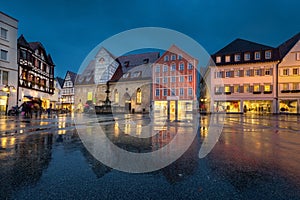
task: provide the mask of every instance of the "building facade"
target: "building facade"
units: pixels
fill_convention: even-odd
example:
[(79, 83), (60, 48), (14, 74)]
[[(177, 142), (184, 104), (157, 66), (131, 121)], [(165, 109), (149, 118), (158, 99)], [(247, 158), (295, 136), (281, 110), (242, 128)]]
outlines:
[(17, 38), (18, 24), (18, 20), (11, 17), (0, 11), (0, 113), (6, 112), (6, 109), (9, 109), (17, 104), (17, 95), (16, 91), (18, 82), (18, 75), (17, 52)]
[(63, 109), (68, 109), (66, 110), (72, 111), (74, 110), (75, 94), (75, 82), (77, 75), (76, 73), (69, 71), (67, 71), (64, 79), (62, 88), (61, 93), (61, 105)]
[(215, 66), (210, 66), (208, 71), (210, 84), (209, 89), (210, 97), (207, 102), (210, 112), (249, 113), (277, 113), (278, 102), (277, 101), (278, 95), (276, 90), (277, 80), (277, 70), (279, 59), (278, 50), (272, 47), (240, 39), (237, 39), (232, 42), (211, 56), (215, 63)]
[(176, 46), (172, 45), (153, 65), (153, 91), (152, 89), (153, 97), (153, 107), (155, 116), (167, 117), (167, 119), (172, 120), (179, 120), (187, 118), (192, 117), (192, 112), (198, 109), (197, 100), (197, 76), (198, 78), (197, 67), (198, 61)]
[(123, 112), (127, 113), (136, 112), (149, 112), (151, 100), (152, 63), (156, 61), (159, 57), (159, 53), (157, 52), (136, 54), (121, 56), (117, 58), (104, 48), (100, 48), (94, 59), (92, 59), (76, 80), (76, 93), (75, 104), (78, 111), (83, 111), (84, 105), (91, 104), (97, 106), (101, 106), (105, 104), (108, 96), (113, 112)]
[(279, 111), (281, 113), (300, 114), (300, 32), (294, 36), (280, 45), (278, 48), (280, 53), (281, 59), (278, 70), (278, 89)]
[(18, 104), (21, 104), (29, 99), (37, 99), (41, 100), (41, 105), (44, 110), (50, 107), (51, 96), (54, 94), (54, 68), (55, 66), (50, 55), (46, 51), (43, 45), (39, 42), (27, 42), (24, 36), (22, 34), (18, 39), (18, 64), (19, 68), (18, 89)]

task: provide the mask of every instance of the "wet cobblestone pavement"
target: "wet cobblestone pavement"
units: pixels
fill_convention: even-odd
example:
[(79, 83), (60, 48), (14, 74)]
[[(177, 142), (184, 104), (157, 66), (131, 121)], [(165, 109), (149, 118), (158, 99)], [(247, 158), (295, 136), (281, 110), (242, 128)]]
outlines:
[[(204, 159), (199, 159), (198, 153), (203, 141), (207, 136), (207, 126), (209, 122), (209, 116), (201, 116), (199, 129), (196, 137), (189, 149), (176, 161), (170, 165), (160, 170), (148, 173), (138, 174), (125, 173), (109, 168), (98, 161), (86, 150), (77, 133), (72, 116), (63, 115), (53, 118), (41, 118), (25, 119), (21, 117), (0, 117), (0, 199), (300, 199), (300, 116), (294, 116), (282, 115), (278, 116), (268, 115), (226, 115), (223, 131), (217, 143), (211, 152)], [(126, 138), (128, 133), (116, 133), (113, 128), (117, 122), (106, 117), (99, 117), (99, 121), (111, 130), (112, 138)], [(128, 117), (135, 121), (143, 121), (148, 120), (146, 115), (131, 115)]]

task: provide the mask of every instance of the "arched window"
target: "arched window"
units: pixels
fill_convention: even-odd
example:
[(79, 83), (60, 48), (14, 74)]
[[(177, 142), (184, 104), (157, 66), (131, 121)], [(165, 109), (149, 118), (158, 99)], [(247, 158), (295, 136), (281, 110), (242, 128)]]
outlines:
[(115, 103), (119, 103), (119, 91), (118, 93), (117, 89), (115, 89), (114, 94), (114, 101)]
[(136, 94), (136, 102), (137, 104), (141, 104), (142, 102), (142, 93), (140, 88), (138, 88)]

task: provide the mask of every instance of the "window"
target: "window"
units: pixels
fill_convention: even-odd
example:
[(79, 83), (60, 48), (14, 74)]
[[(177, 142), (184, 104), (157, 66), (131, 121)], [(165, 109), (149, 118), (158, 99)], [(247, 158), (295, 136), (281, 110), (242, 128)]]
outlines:
[(180, 92), (179, 95), (182, 96), (184, 95), (184, 88), (180, 88)]
[(254, 92), (260, 92), (260, 85), (259, 84), (255, 84), (253, 88), (254, 90)]
[(172, 61), (176, 60), (176, 55), (174, 54), (171, 55), (171, 59)]
[(222, 92), (222, 87), (220, 86), (216, 86), (215, 89), (215, 93), (217, 94), (221, 94)]
[(191, 76), (193, 75), (189, 75), (188, 77), (188, 81), (191, 82), (192, 82), (193, 77)]
[(160, 78), (156, 78), (156, 79), (155, 83), (159, 84), (160, 82)]
[(299, 83), (293, 83), (292, 88), (294, 90), (298, 90), (299, 88)]
[(180, 63), (179, 68), (180, 71), (184, 70), (184, 63)]
[(171, 77), (171, 82), (176, 82), (176, 77), (174, 76)]
[(0, 59), (3, 60), (8, 60), (8, 51), (1, 49), (0, 55)]
[(246, 61), (250, 60), (250, 53), (245, 53), (244, 56), (244, 60)]
[(8, 85), (8, 73), (9, 72), (5, 71), (0, 70), (0, 84), (4, 85)]
[(157, 89), (155, 91), (155, 96), (160, 96), (160, 91), (161, 90)]
[(184, 82), (184, 76), (180, 76), (179, 78), (179, 82)]
[(136, 94), (136, 102), (137, 104), (141, 104), (142, 102), (142, 92), (140, 88), (138, 88)]
[(234, 72), (234, 76), (237, 77), (241, 76), (240, 75), (240, 70), (235, 70)]
[(293, 75), (298, 75), (298, 68), (293, 68)]
[(160, 66), (158, 64), (155, 69), (155, 72), (158, 73), (160, 72)]
[(231, 77), (231, 71), (226, 71), (225, 76), (226, 77)]
[(289, 69), (283, 69), (283, 74), (284, 76), (288, 76), (289, 74)]
[(300, 52), (296, 52), (296, 60), (299, 61), (300, 61)]
[(180, 53), (178, 56), (178, 60), (182, 60), (182, 55)]
[(234, 85), (234, 93), (239, 93), (240, 91), (240, 86), (238, 85)]
[(230, 87), (231, 86), (225, 86), (224, 89), (225, 94), (226, 93), (230, 93), (231, 92)]
[(173, 88), (171, 90), (171, 96), (175, 96), (176, 94), (176, 90), (177, 89)]
[(244, 92), (250, 92), (250, 85), (249, 84), (245, 84), (244, 87)]
[(145, 64), (149, 63), (149, 58), (147, 58), (143, 60), (143, 64)]
[(163, 89), (163, 96), (167, 96), (168, 94), (168, 89), (164, 88), (166, 89)]
[(5, 29), (1, 27), (1, 32), (0, 30), (1, 34), (0, 37), (4, 39), (7, 39), (7, 32), (9, 32)]
[(217, 56), (216, 59), (216, 63), (220, 63), (221, 61), (221, 56)]
[(235, 58), (234, 56), (236, 62), (239, 61), (240, 61), (241, 57), (241, 55), (239, 54), (235, 54)]
[(188, 70), (192, 70), (193, 68), (193, 67), (192, 63), (188, 63)]
[(132, 76), (134, 78), (136, 78), (140, 76), (141, 75), (141, 71), (137, 71), (133, 73)]
[(192, 96), (193, 95), (193, 91), (192, 88), (188, 88), (188, 96)]
[(164, 58), (164, 61), (169, 61), (169, 56), (167, 54)]
[(269, 84), (265, 84), (264, 87), (264, 92), (270, 92), (271, 90), (271, 85)]
[(271, 59), (271, 55), (272, 57), (271, 52), (272, 51), (266, 51), (265, 54), (265, 59)]
[(167, 83), (168, 81), (168, 77), (164, 77), (163, 79), (163, 83)]
[(247, 71), (246, 69), (245, 76), (250, 76), (251, 74), (251, 70), (249, 68)]
[(287, 83), (283, 83), (282, 86), (282, 90), (289, 90), (289, 84)]
[(265, 75), (271, 75), (271, 73), (270, 68), (266, 68), (265, 71)]
[(176, 69), (176, 65), (177, 64), (173, 63), (171, 65), (171, 71), (175, 71)]
[(163, 67), (163, 72), (167, 72), (168, 71), (168, 67), (169, 66), (165, 65)]
[(255, 52), (255, 60), (260, 60), (261, 58), (261, 53), (259, 52)]
[(220, 71), (218, 72), (216, 72), (216, 78), (222, 78), (222, 72)]
[(226, 55), (225, 58), (225, 62), (230, 62), (230, 55)]
[(259, 69), (255, 69), (254, 73), (255, 71), (255, 76), (260, 76), (261, 72), (261, 70)]

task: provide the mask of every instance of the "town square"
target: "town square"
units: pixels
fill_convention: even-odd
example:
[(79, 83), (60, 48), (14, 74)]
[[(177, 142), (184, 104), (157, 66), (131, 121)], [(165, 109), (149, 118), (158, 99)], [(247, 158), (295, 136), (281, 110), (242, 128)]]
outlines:
[(0, 4), (0, 199), (300, 199), (300, 24), (297, 19), (299, 2), (294, 0), (287, 2), (273, 1), (234, 2), (216, 1), (206, 2), (173, 0), (146, 2), (105, 1), (75, 2), (63, 1), (43, 2), (23, 2), (18, 0)]

